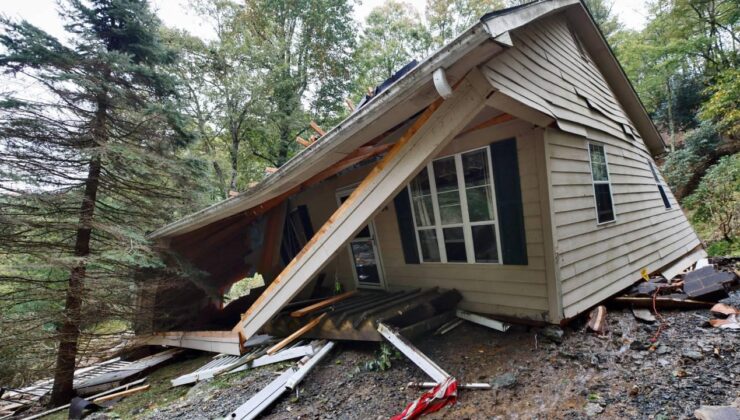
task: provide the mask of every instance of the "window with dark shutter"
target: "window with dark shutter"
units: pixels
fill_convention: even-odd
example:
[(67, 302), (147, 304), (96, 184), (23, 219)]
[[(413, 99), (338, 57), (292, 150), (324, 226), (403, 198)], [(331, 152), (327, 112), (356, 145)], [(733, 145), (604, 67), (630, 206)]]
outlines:
[(599, 144), (589, 143), (589, 150), (592, 179), (593, 184), (597, 216), (597, 220), (599, 224), (612, 222), (616, 220), (614, 208), (606, 154), (604, 146)]

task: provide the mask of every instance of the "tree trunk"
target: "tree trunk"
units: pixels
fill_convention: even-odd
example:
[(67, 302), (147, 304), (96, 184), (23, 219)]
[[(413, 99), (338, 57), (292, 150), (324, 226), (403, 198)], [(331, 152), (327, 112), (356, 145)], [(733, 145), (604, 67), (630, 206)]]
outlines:
[[(74, 395), (73, 383), (81, 324), (82, 305), (84, 292), (84, 284), (86, 276), (86, 258), (90, 253), (90, 243), (95, 209), (102, 165), (100, 156), (96, 150), (90, 160), (80, 212), (79, 223), (76, 235), (74, 254), (78, 261), (71, 271), (68, 286), (62, 325), (59, 332), (59, 340), (50, 405), (54, 407), (68, 403)], [(92, 128), (96, 149), (107, 143), (107, 105), (104, 95), (98, 101), (98, 106)]]
[(73, 383), (81, 321), (82, 297), (84, 293), (84, 282), (86, 274), (86, 263), (83, 259), (90, 254), (91, 223), (93, 218), (101, 168), (100, 157), (96, 156), (90, 161), (83, 200), (80, 211), (80, 226), (77, 231), (74, 253), (80, 260), (71, 271), (67, 292), (64, 314), (64, 318), (60, 331), (54, 379), (50, 404), (52, 407), (68, 403), (73, 395)]
[(229, 190), (236, 192), (237, 190), (238, 164), (239, 138), (237, 133), (232, 133), (232, 142), (230, 150), (231, 175), (230, 177)]

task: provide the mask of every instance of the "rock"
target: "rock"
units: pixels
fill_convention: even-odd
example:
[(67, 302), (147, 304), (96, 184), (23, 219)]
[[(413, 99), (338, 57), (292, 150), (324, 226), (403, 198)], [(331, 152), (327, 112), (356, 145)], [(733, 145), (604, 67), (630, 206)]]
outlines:
[(562, 343), (564, 335), (563, 330), (558, 326), (551, 325), (546, 327), (541, 330), (542, 335), (547, 339), (553, 342), (558, 344)]
[(650, 347), (647, 344), (638, 340), (635, 340), (630, 343), (629, 348), (632, 350), (639, 351), (646, 350)]
[(699, 351), (691, 350), (687, 350), (689, 349), (682, 351), (682, 357), (690, 359), (696, 361), (702, 360), (704, 356)]
[(671, 349), (663, 344), (660, 344), (657, 348), (655, 352), (659, 355), (663, 355), (667, 354), (671, 352)]
[(517, 377), (513, 372), (509, 372), (504, 374), (496, 376), (492, 381), (491, 384), (494, 389), (501, 389), (510, 388), (514, 387), (517, 383)]
[(740, 398), (738, 398), (729, 406), (701, 406), (693, 412), (695, 417), (700, 420), (735, 420), (740, 419)]
[(597, 415), (603, 413), (604, 409), (600, 404), (596, 403), (587, 403), (585, 407), (585, 412), (586, 416), (591, 417), (597, 416)]

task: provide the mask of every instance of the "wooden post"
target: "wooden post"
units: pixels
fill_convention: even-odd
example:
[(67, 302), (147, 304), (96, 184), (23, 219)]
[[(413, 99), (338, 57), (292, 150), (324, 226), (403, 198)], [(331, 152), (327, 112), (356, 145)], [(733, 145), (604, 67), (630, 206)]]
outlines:
[(347, 199), (247, 311), (233, 330), (241, 333), (244, 339), (251, 337), (303, 288), (356, 233), (370, 220), (431, 160), (484, 108), (487, 95), (493, 88), (476, 68), (462, 80), (451, 97), (445, 101), (440, 98), (424, 111)]

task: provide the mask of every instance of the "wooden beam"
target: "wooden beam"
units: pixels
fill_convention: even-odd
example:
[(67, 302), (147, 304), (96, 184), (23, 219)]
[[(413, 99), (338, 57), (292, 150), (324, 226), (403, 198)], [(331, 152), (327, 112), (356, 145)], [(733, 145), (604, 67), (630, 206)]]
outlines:
[(353, 290), (344, 293), (324, 300), (303, 308), (297, 310), (292, 312), (290, 316), (297, 318), (302, 317), (318, 310), (326, 307), (343, 300), (353, 295), (358, 291)]
[(352, 101), (351, 99), (347, 98), (345, 100), (345, 104), (348, 108), (350, 112), (353, 112), (355, 109), (355, 105)]
[(274, 354), (292, 342), (318, 325), (325, 317), (328, 313), (323, 313), (312, 320), (269, 349), (265, 352), (269, 355), (273, 355)]
[(151, 386), (148, 384), (122, 391), (115, 393), (99, 397), (93, 400), (95, 404), (119, 398), (121, 398), (141, 392), (148, 390)]
[(272, 174), (278, 171), (278, 168), (272, 167), (265, 167), (265, 173), (270, 174)]
[(308, 141), (299, 136), (296, 137), (296, 142), (307, 148), (307, 147), (312, 146), (310, 145), (313, 144)]
[(314, 121), (311, 121), (310, 123), (310, 127), (320, 135), (318, 136), (323, 136), (326, 134), (324, 130)]
[(240, 331), (245, 338), (251, 337), (302, 289), (356, 233), (374, 217), (395, 195), (402, 188), (457, 135), (462, 128), (484, 108), (486, 96), (492, 87), (477, 69), (467, 75), (456, 88), (452, 96), (445, 101), (440, 98), (425, 110), (351, 194), (299, 253), (284, 269), (246, 312), (233, 330)]
[(514, 116), (504, 113), (491, 118), (464, 131), (457, 135), (460, 136), (476, 131), (493, 126), (505, 123), (516, 119)]
[(378, 328), (379, 333), (384, 337), (395, 347), (435, 381), (439, 383), (443, 382), (451, 376), (439, 366), (420, 351), (396, 331), (382, 323), (379, 323)]

